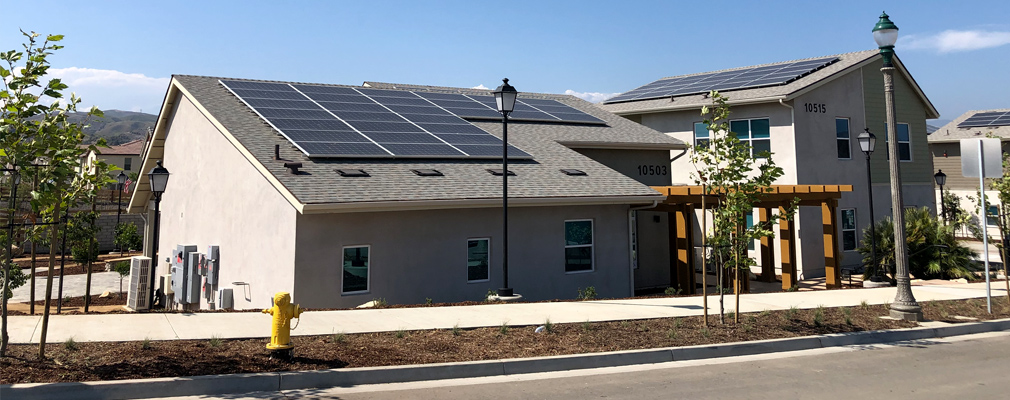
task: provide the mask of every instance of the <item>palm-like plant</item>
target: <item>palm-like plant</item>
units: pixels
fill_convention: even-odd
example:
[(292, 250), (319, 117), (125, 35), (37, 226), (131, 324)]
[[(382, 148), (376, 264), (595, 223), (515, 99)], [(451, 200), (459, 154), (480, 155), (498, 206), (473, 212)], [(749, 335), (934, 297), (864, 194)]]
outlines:
[[(978, 253), (956, 242), (953, 226), (942, 224), (926, 207), (917, 209), (906, 209), (905, 215), (906, 234), (909, 258), (909, 271), (914, 277), (922, 279), (951, 279), (962, 278), (970, 280), (978, 279), (974, 273), (980, 269), (971, 261)], [(889, 217), (877, 222), (875, 226), (877, 255), (877, 261), (872, 260), (870, 254), (870, 236), (867, 229), (864, 233), (861, 245), (857, 250), (862, 254), (865, 266), (864, 279), (874, 276), (880, 270), (885, 275), (894, 276), (894, 224)]]

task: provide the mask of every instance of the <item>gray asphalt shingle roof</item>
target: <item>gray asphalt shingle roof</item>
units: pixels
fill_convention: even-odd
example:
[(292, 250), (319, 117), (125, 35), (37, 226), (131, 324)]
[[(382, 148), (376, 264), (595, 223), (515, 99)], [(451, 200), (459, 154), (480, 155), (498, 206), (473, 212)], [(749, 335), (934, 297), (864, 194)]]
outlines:
[(1010, 126), (979, 127), (963, 128), (958, 128), (958, 124), (977, 113), (986, 112), (1006, 112), (1010, 110), (1005, 108), (1003, 109), (975, 110), (966, 112), (945, 125), (939, 128), (927, 137), (929, 143), (948, 142), (956, 142), (961, 139), (978, 138), (985, 138), (990, 133), (997, 137), (1005, 139), (1010, 139)]
[[(876, 49), (835, 55), (840, 60), (785, 85), (726, 91), (722, 92), (731, 102), (780, 96), (785, 96), (800, 90), (877, 55), (880, 51)], [(641, 100), (609, 104), (601, 104), (600, 108), (619, 114), (668, 108), (672, 106), (679, 107), (696, 105), (701, 106), (711, 104), (711, 100), (703, 94), (693, 94), (680, 96), (666, 97), (648, 100)], [(800, 61), (818, 59), (824, 56), (781, 62), (684, 75), (680, 75), (675, 77), (685, 77), (716, 72), (721, 72), (790, 63)]]
[[(309, 159), (217, 81), (224, 78), (176, 75), (175, 79), (263, 165), (303, 204), (437, 200), (492, 199), (501, 197), (501, 177), (490, 174), (485, 169), (501, 167), (501, 160), (341, 159)], [(533, 160), (510, 160), (509, 169), (517, 174), (509, 179), (509, 198), (555, 198), (578, 197), (652, 196), (659, 194), (647, 186), (582, 155), (558, 142), (608, 142), (672, 148), (683, 146), (682, 142), (651, 129), (597, 108), (592, 104), (572, 96), (521, 93), (519, 98), (528, 97), (554, 99), (605, 121), (607, 125), (550, 124), (512, 121), (509, 125), (509, 142), (533, 155)], [(303, 163), (303, 174), (293, 175), (283, 167), (283, 162), (272, 160), (275, 145), (281, 145), (280, 158)], [(473, 92), (487, 95), (487, 91), (469, 89), (410, 86), (413, 91)], [(496, 137), (501, 137), (501, 122), (472, 122)], [(341, 177), (334, 169), (364, 169), (371, 177)], [(437, 169), (446, 175), (439, 177), (423, 177), (413, 174), (410, 169)], [(563, 167), (584, 170), (588, 176), (569, 176), (559, 172)], [(392, 89), (405, 85), (370, 83), (370, 87)]]

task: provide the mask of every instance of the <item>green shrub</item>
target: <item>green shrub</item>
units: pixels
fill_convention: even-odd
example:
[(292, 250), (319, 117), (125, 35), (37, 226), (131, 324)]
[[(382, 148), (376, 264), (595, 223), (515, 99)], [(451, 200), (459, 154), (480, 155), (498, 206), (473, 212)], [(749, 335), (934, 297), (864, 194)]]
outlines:
[(82, 211), (72, 215), (67, 224), (67, 243), (70, 248), (72, 258), (77, 262), (81, 264), (98, 261), (99, 251), (99, 244), (97, 238), (97, 234), (101, 230), (96, 224), (99, 213), (95, 212), (88, 212)]
[(152, 341), (149, 337), (145, 337), (141, 342), (141, 349), (146, 350), (153, 348)]
[(591, 300), (597, 298), (597, 293), (594, 286), (590, 286), (584, 289), (578, 288), (577, 290), (578, 294), (577, 299), (580, 300)]
[(74, 337), (69, 337), (63, 344), (64, 349), (68, 351), (75, 352), (79, 350), (79, 346), (77, 342), (72, 338)]
[(680, 295), (682, 291), (683, 290), (679, 287), (675, 288), (673, 287), (669, 287), (665, 289), (664, 294), (669, 296), (673, 296)]
[[(928, 207), (905, 209), (906, 241), (908, 245), (909, 273), (915, 277), (921, 279), (952, 279), (963, 278), (969, 280), (978, 280), (974, 273), (980, 269), (972, 262), (977, 253), (958, 242), (955, 237), (954, 227), (945, 224), (934, 216)], [(875, 239), (872, 243), (868, 226), (858, 249), (866, 266), (863, 279), (868, 279), (881, 270), (886, 275), (894, 276), (894, 226), (892, 218), (884, 218), (875, 224)], [(874, 241), (876, 245), (877, 262), (873, 262), (870, 249)]]
[(406, 335), (406, 331), (402, 329), (398, 329), (395, 333), (396, 338), (401, 339), (405, 337)]
[(549, 333), (553, 333), (555, 331), (554, 324), (550, 321), (549, 317), (545, 322), (543, 326), (545, 327), (545, 331)]
[(122, 223), (117, 226), (115, 232), (115, 238), (114, 242), (117, 247), (126, 251), (133, 250), (140, 250), (143, 245), (142, 238), (138, 232), (137, 226), (131, 222), (126, 223)]
[[(4, 269), (0, 267), (0, 285), (3, 285), (4, 280), (9, 277), (10, 280), (8, 288), (4, 296), (8, 299), (13, 298), (13, 289), (20, 287), (27, 283), (30, 278), (30, 275), (23, 272), (21, 268), (12, 262), (7, 269), (6, 267), (7, 274), (3, 274)], [(0, 258), (0, 266), (5, 265), (6, 264), (4, 260)]]
[(212, 335), (208, 343), (210, 347), (215, 348), (220, 347), (222, 343), (223, 343), (221, 338), (220, 337), (216, 335)]
[(507, 334), (509, 329), (508, 322), (509, 321), (503, 321), (501, 325), (499, 327), (499, 334), (503, 335)]
[(461, 328), (459, 327), (458, 323), (454, 325), (452, 329), (452, 334), (455, 336), (460, 336), (462, 332)]

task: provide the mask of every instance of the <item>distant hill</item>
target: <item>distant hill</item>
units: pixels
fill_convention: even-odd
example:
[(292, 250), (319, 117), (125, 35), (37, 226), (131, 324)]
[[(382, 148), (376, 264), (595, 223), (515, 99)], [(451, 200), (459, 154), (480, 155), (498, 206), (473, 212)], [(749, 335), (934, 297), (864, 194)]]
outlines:
[[(100, 138), (105, 138), (108, 145), (117, 145), (138, 139), (145, 139), (149, 128), (154, 128), (157, 119), (157, 115), (136, 112), (117, 110), (105, 110), (104, 117), (90, 121), (89, 125), (85, 130), (86, 136), (85, 143), (94, 143)], [(85, 113), (77, 113), (71, 116), (71, 120), (79, 120), (84, 118)]]

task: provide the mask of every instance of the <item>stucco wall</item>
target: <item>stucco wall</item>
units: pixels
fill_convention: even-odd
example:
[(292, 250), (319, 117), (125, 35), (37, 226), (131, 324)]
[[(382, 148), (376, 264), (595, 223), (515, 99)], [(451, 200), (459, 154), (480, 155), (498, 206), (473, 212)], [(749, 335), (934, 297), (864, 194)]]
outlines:
[[(644, 184), (652, 186), (667, 186), (671, 184), (670, 161), (670, 151), (664, 150), (627, 150), (605, 149), (574, 149), (579, 153), (588, 157)], [(674, 154), (679, 154), (683, 151), (675, 151)]]
[[(296, 266), (294, 281), (295, 297), (304, 307), (352, 307), (382, 297), (391, 304), (423, 303), (427, 297), (436, 303), (484, 299), (488, 289), (497, 290), (502, 284), (501, 208), (479, 208), (472, 209), (305, 215), (298, 215)], [(578, 289), (594, 285), (600, 297), (618, 297), (631, 295), (629, 266), (628, 205), (606, 206), (536, 207), (513, 207), (509, 209), (509, 281), (515, 292), (530, 300), (574, 298)], [(592, 272), (565, 273), (564, 265), (564, 220), (589, 219), (594, 220), (595, 268)], [(342, 247), (353, 245), (370, 245), (369, 292), (360, 294), (342, 294)], [(467, 284), (467, 238), (491, 238), (490, 281)]]
[(172, 173), (162, 199), (158, 275), (168, 274), (170, 270), (164, 260), (177, 244), (195, 244), (202, 253), (210, 245), (220, 245), (220, 287), (228, 287), (237, 281), (249, 283), (248, 287), (234, 286), (235, 308), (260, 308), (269, 306), (273, 293), (280, 291), (292, 291), (294, 287), (295, 210), (279, 193), (196, 107), (184, 97), (180, 97), (171, 115), (165, 143), (164, 167)]

